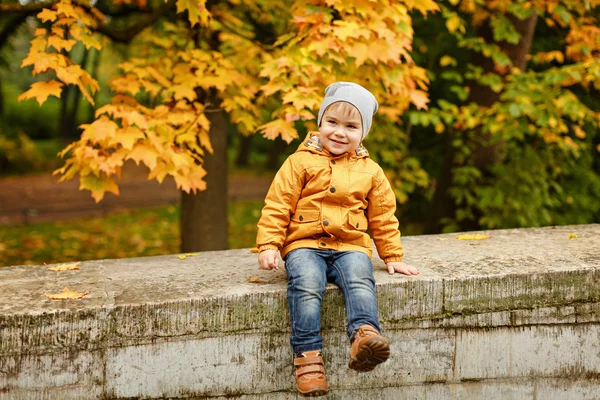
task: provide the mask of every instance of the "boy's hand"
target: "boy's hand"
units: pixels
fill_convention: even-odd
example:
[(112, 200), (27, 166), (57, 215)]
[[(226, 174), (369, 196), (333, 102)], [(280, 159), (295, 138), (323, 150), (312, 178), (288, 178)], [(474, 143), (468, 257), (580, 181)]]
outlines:
[(403, 262), (390, 262), (386, 264), (386, 266), (390, 275), (393, 275), (395, 271), (396, 272), (406, 275), (417, 275), (420, 273), (418, 269), (409, 265), (402, 261)]
[(265, 250), (260, 253), (258, 259), (259, 268), (265, 270), (279, 270), (278, 265), (278, 250)]

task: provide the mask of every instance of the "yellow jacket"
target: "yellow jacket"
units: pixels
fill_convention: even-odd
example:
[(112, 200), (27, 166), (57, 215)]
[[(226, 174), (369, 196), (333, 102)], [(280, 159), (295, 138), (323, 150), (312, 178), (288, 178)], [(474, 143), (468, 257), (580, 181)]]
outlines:
[(399, 223), (395, 215), (395, 197), (391, 187), (380, 166), (370, 158), (366, 149), (362, 146), (353, 153), (334, 156), (323, 148), (318, 138), (319, 132), (310, 132), (297, 151), (288, 158), (277, 173), (269, 189), (258, 225), (257, 246), (259, 251), (270, 249), (280, 250), (282, 258), (293, 249), (302, 248), (327, 249), (343, 251), (353, 250), (361, 251), (372, 257), (371, 239), (366, 231), (369, 227), (380, 257), (386, 262), (401, 261), (404, 253), (398, 228)]

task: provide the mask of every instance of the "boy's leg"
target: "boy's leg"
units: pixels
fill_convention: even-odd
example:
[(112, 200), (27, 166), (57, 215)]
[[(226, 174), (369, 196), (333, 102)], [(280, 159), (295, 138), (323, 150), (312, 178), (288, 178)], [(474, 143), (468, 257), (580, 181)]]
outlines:
[(381, 329), (379, 323), (372, 264), (370, 258), (362, 252), (338, 252), (331, 256), (330, 267), (328, 271), (328, 278), (333, 280), (342, 290), (345, 300), (348, 323), (347, 332), (352, 344), (350, 352), (349, 368), (362, 372), (372, 371), (378, 364), (385, 362), (390, 354), (389, 341), (380, 334)]
[(330, 267), (327, 272), (329, 279), (339, 286), (343, 293), (345, 301), (347, 318), (347, 333), (350, 340), (360, 327), (364, 325), (371, 325), (379, 331), (381, 331), (378, 318), (378, 312), (372, 263), (370, 258), (364, 253), (356, 251), (334, 252), (331, 258)]
[(288, 280), (288, 301), (292, 332), (291, 343), (295, 355), (307, 351), (322, 349), (322, 338), (320, 334), (320, 320), (322, 299), (326, 283), (326, 272), (327, 266), (325, 261), (319, 254), (319, 250), (301, 248), (290, 252), (285, 258), (285, 267)]

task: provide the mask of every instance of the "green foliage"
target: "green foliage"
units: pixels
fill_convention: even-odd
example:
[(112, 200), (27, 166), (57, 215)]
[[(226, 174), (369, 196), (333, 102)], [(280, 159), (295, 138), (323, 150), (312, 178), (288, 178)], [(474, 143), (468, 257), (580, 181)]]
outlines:
[[(38, 265), (63, 262), (173, 254), (179, 252), (179, 208), (174, 206), (140, 209), (112, 214), (105, 218), (95, 218), (67, 221), (37, 223), (28, 225), (0, 225), (0, 267), (11, 265)], [(259, 201), (241, 201), (229, 203), (229, 212), (230, 248), (250, 248), (255, 246), (256, 226), (263, 203)]]
[(15, 139), (4, 136), (0, 131), (0, 176), (19, 174), (42, 171), (47, 171), (59, 165), (56, 156), (57, 149), (56, 142), (45, 141), (41, 147), (39, 142), (33, 142), (24, 132), (18, 132)]

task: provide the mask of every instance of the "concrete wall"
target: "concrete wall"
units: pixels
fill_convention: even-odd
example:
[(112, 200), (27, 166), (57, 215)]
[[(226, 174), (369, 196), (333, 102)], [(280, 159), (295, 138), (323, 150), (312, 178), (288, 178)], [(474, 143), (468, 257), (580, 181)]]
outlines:
[[(76, 399), (191, 398), (296, 399), (290, 349), (284, 270), (277, 272), (258, 271), (255, 255), (246, 250), (208, 252), (181, 260), (176, 256), (82, 262), (82, 270), (57, 273), (42, 266), (0, 268), (0, 399)], [(452, 234), (405, 237), (406, 261), (422, 269), (420, 277), (389, 276), (376, 256), (375, 267), (381, 323), (392, 343), (392, 357), (372, 373), (359, 374), (347, 368), (349, 345), (344, 333), (345, 315), (342, 296), (336, 287), (328, 287), (323, 309), (324, 358), (333, 399), (600, 399), (600, 224), (563, 227), (489, 231), (493, 238), (483, 241), (459, 241)], [(73, 290), (91, 292), (81, 300), (51, 301), (43, 294), (60, 292), (66, 286)], [(568, 240), (571, 233), (577, 233), (577, 240)], [(247, 282), (257, 276), (261, 283)]]

